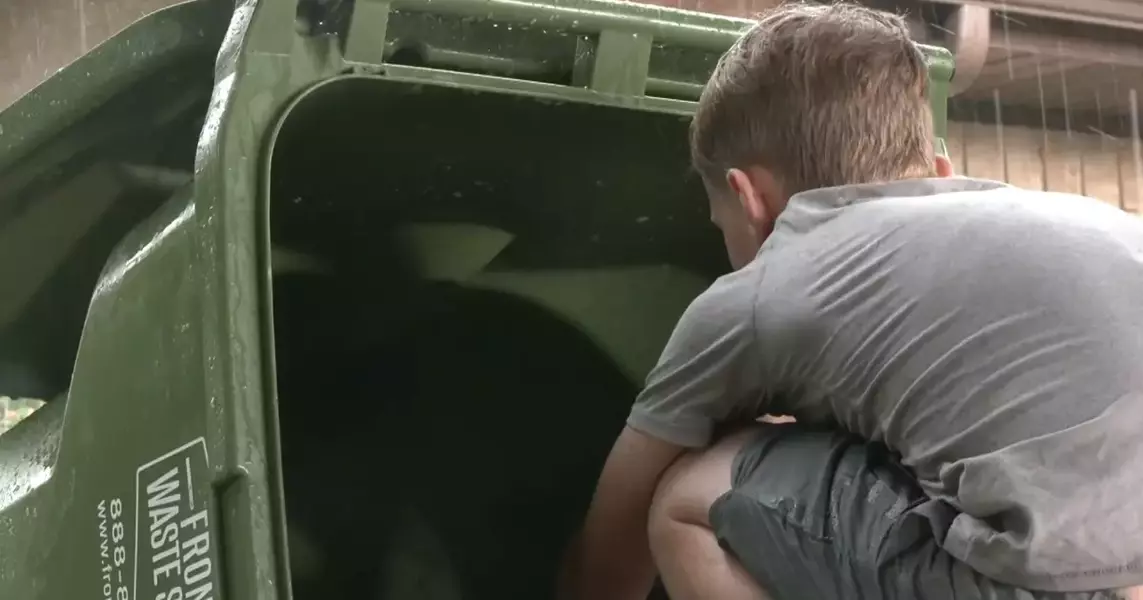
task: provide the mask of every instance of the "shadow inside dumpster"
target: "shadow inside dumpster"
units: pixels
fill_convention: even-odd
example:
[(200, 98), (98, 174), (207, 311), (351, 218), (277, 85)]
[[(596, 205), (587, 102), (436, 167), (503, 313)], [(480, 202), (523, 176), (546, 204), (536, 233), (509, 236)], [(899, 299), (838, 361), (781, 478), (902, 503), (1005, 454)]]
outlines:
[(273, 151), (270, 238), (275, 246), (273, 287), (280, 431), (295, 598), (550, 598), (560, 555), (582, 519), (604, 460), (643, 378), (686, 303), (726, 266), (719, 237), (709, 222), (701, 185), (687, 170), (686, 121), (674, 116), (424, 87), (360, 78), (324, 86), (289, 113)]

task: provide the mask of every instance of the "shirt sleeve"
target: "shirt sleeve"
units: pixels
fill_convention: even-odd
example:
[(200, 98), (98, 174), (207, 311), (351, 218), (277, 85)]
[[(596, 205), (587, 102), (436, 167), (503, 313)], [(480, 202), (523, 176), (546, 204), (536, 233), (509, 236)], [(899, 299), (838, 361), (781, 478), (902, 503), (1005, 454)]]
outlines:
[(636, 400), (627, 422), (631, 428), (658, 439), (685, 447), (700, 448), (710, 444), (715, 426), (728, 417), (742, 400), (760, 395), (762, 386), (762, 365), (758, 359), (754, 320), (754, 306), (758, 288), (749, 269), (723, 276), (691, 303), (678, 322), (656, 365), (649, 374), (643, 390)]

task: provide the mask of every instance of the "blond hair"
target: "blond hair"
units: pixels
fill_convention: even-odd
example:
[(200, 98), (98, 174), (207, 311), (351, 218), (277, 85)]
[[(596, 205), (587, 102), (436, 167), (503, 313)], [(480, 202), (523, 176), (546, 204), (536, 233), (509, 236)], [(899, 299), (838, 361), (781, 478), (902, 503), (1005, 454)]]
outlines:
[(797, 3), (783, 5), (768, 12), (723, 55), (702, 94), (691, 127), (692, 163), (710, 185), (725, 187), (726, 170), (761, 165), (776, 175), (787, 194), (818, 188), (932, 175), (933, 165), (933, 134), (926, 65), (920, 49), (910, 40), (906, 23), (901, 17), (850, 4), (814, 5)]

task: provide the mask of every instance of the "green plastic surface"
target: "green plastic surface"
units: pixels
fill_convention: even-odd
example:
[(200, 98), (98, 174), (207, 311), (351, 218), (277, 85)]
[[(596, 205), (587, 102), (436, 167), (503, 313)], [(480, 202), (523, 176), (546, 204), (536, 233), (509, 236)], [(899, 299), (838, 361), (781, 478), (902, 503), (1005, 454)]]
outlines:
[[(555, 556), (589, 498), (592, 479), (637, 387), (687, 302), (726, 267), (719, 239), (707, 220), (701, 185), (688, 170), (685, 130), (694, 102), (717, 59), (748, 21), (604, 0), (356, 0), (336, 34), (314, 35), (297, 26), (294, 0), (198, 0), (151, 14), (61, 71), (0, 115), (0, 395), (56, 398), (0, 436), (0, 599), (285, 599), (291, 596), (287, 501), (298, 597), (337, 597), (336, 585), (384, 597), (531, 597), (548, 586)], [(937, 130), (943, 133), (951, 57), (928, 47)], [(379, 581), (322, 582), (327, 573), (352, 562)], [(345, 562), (332, 561), (327, 533), (342, 530)], [(348, 379), (349, 373), (377, 379), (370, 386)]]

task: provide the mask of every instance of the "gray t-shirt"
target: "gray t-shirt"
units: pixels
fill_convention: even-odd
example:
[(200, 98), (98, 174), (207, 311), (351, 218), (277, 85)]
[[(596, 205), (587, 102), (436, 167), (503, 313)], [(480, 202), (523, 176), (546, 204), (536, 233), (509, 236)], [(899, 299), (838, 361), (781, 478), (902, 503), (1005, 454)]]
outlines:
[(718, 280), (685, 311), (628, 420), (631, 428), (689, 448), (709, 445), (716, 424), (763, 414), (790, 414), (803, 421), (835, 424), (898, 451), (931, 497), (947, 501), (960, 511), (942, 542), (948, 552), (990, 578), (1033, 589), (1071, 592), (1143, 584), (1143, 221), (1084, 197), (1024, 190), (989, 181), (950, 177), (816, 190), (794, 196), (753, 263)]

